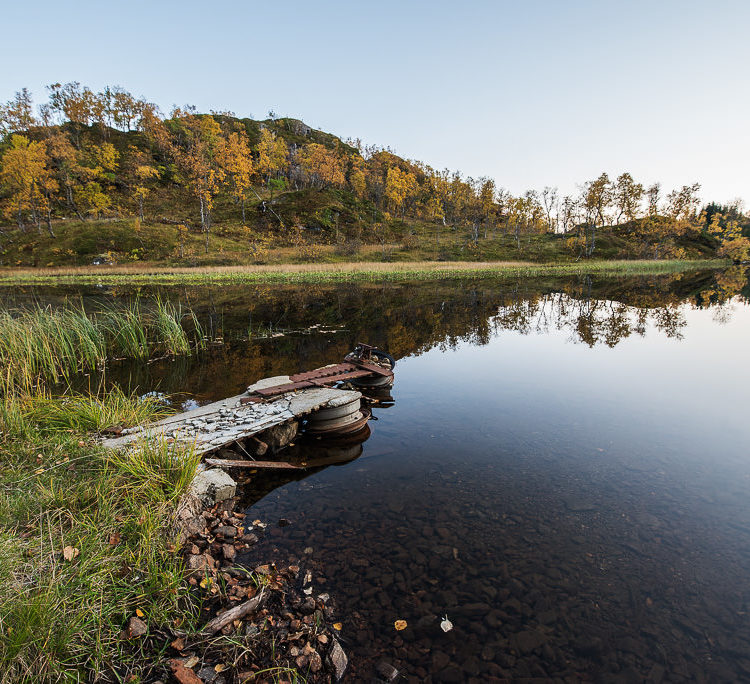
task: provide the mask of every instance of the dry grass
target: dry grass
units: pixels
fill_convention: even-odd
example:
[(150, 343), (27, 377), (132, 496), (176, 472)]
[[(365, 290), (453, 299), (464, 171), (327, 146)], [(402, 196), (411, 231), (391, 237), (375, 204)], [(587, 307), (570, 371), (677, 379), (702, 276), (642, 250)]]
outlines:
[(243, 265), (192, 267), (173, 267), (156, 264), (152, 265), (144, 263), (107, 266), (92, 266), (24, 269), (0, 269), (0, 278), (22, 278), (26, 276), (44, 276), (48, 277), (82, 275), (172, 274), (193, 273), (219, 274), (224, 273), (291, 273), (336, 272), (346, 273), (367, 272), (473, 270), (516, 268), (540, 265), (522, 261), (482, 262), (446, 262), (424, 261), (392, 263), (391, 262), (363, 262)]

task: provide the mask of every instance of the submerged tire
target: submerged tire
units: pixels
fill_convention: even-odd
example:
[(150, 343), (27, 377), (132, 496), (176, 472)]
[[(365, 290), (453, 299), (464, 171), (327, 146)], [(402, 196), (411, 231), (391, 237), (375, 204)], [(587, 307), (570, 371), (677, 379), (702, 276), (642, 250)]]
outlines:
[(395, 369), (396, 361), (394, 357), (388, 353), (380, 350), (375, 349), (371, 351), (371, 355), (381, 360), (389, 362), (391, 370)]

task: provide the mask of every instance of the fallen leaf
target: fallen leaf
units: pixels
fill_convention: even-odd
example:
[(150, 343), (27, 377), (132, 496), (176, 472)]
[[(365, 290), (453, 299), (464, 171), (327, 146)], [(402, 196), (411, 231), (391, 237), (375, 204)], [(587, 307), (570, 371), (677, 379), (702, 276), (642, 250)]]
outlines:
[(170, 665), (175, 678), (182, 684), (203, 684), (202, 680), (193, 672), (189, 669), (181, 661), (174, 659), (170, 661)]
[(440, 624), (441, 629), (446, 633), (452, 630), (453, 629), (453, 625), (446, 615), (443, 619)]
[(338, 631), (341, 631), (343, 627), (342, 623), (338, 622), (333, 624), (333, 628)]
[(185, 642), (184, 638), (181, 637), (176, 639), (171, 643), (171, 647), (179, 651), (180, 651), (184, 650), (185, 646)]
[(217, 664), (214, 668), (214, 670), (218, 673), (228, 669), (228, 666), (223, 664)]
[(205, 589), (206, 588), (210, 587), (212, 585), (212, 581), (210, 577), (205, 577), (201, 580), (200, 585), (200, 587)]
[(69, 562), (76, 558), (80, 553), (79, 549), (71, 546), (66, 546), (63, 550), (63, 556), (65, 560)]
[(199, 658), (196, 656), (192, 656), (184, 662), (184, 666), (188, 668), (192, 668), (199, 663)]
[(405, 620), (397, 620), (394, 622), (394, 626), (397, 631), (401, 631), (407, 628), (407, 621)]
[(119, 544), (121, 540), (121, 535), (119, 531), (114, 533), (109, 536), (108, 542), (110, 546), (115, 546)]
[(145, 615), (143, 611), (139, 608), (137, 608), (135, 612), (138, 617), (141, 618), (145, 617)]
[(81, 447), (85, 446), (85, 442), (81, 440), (81, 441), (78, 442), (78, 446)]

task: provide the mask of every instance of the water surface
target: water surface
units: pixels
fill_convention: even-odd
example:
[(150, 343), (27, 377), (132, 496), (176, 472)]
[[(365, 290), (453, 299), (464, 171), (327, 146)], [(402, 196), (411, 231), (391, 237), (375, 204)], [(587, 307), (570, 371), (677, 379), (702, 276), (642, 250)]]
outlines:
[[(295, 482), (264, 476), (245, 492), (251, 517), (270, 521), (268, 533), (246, 561), (293, 560), (312, 570), (317, 589), (332, 595), (343, 625), (342, 642), (351, 657), (350, 680), (369, 679), (382, 658), (416, 681), (488, 681), (491, 677), (615, 681), (735, 681), (750, 678), (750, 481), (747, 346), (750, 316), (743, 273), (618, 280), (573, 279), (533, 283), (462, 282), (294, 288), (197, 288), (160, 292), (192, 304), (228, 343), (198, 359), (112, 367), (106, 379), (148, 391), (183, 392), (200, 402), (235, 393), (257, 378), (339, 361), (356, 340), (376, 343), (398, 357), (392, 407), (373, 409), (377, 419), (359, 457), (345, 465), (325, 468)], [(4, 295), (15, 303), (62, 297), (72, 292), (33, 290)], [(134, 293), (85, 291), (87, 306), (109, 297)], [(445, 615), (454, 626), (447, 634), (438, 625)], [(410, 627), (398, 633), (392, 623), (404, 618)], [(272, 524), (282, 517), (292, 522), (284, 528)]]

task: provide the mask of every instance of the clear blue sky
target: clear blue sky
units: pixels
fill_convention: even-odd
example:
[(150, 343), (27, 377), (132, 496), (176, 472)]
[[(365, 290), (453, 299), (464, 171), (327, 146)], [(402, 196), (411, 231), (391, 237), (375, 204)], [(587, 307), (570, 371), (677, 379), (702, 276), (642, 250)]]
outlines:
[(106, 85), (120, 85), (159, 104), (166, 113), (173, 104), (193, 104), (203, 111), (215, 109), (264, 118), (269, 108), (339, 135), (393, 147), (398, 154), (476, 176), (488, 175), (515, 193), (552, 184), (567, 192), (605, 170), (613, 176), (626, 169), (643, 182), (661, 181), (666, 189), (699, 181), (703, 198), (724, 201), (740, 196), (750, 205), (750, 0), (537, 0), (444, 2), (437, 0), (235, 2), (211, 3), (166, 0), (111, 2), (41, 0), (33, 4), (16, 2), (3, 7), (5, 31), (0, 46), (0, 100), (7, 101), (20, 87), (30, 87), (39, 102), (46, 99), (45, 84), (77, 80), (97, 90)]

